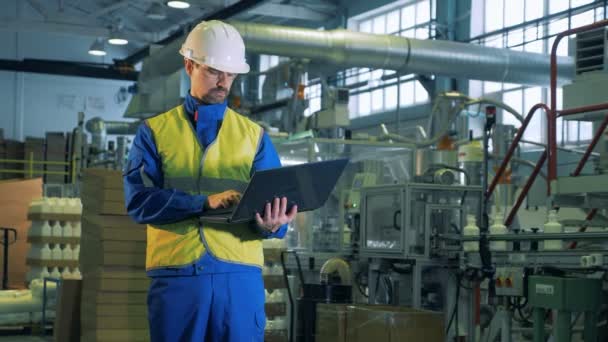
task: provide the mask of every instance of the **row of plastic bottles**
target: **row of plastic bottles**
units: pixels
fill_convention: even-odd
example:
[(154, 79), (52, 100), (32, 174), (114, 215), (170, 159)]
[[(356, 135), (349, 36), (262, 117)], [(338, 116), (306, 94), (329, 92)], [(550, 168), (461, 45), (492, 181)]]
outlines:
[(71, 222), (67, 221), (62, 226), (59, 221), (55, 221), (52, 227), (49, 221), (33, 221), (29, 230), (28, 235), (34, 237), (81, 237), (81, 223), (78, 221)]
[[(546, 224), (545, 222), (543, 232), (546, 233), (564, 233), (563, 225), (558, 220), (557, 211), (551, 210), (548, 214)], [(493, 222), (489, 229), (490, 235), (499, 235), (508, 234), (509, 232), (507, 228), (504, 224), (504, 216), (500, 213), (495, 213), (493, 216)], [(467, 215), (467, 224), (463, 230), (463, 236), (480, 236), (480, 230), (476, 223), (476, 219), (474, 215)], [(561, 250), (563, 247), (563, 240), (545, 240), (543, 244), (543, 250)], [(509, 245), (507, 241), (490, 241), (490, 251), (507, 251)], [(465, 252), (475, 252), (479, 251), (479, 243), (476, 241), (471, 241), (463, 243), (463, 248)]]
[(283, 239), (276, 239), (272, 238), (274, 239), (265, 239), (261, 242), (263, 242), (263, 248), (268, 249), (285, 249), (286, 247), (286, 241)]
[(275, 264), (271, 266), (269, 266), (265, 265), (263, 268), (263, 275), (281, 275), (283, 274), (283, 270), (281, 266), (279, 264)]
[(43, 197), (43, 198), (35, 200), (30, 204), (29, 213), (37, 213), (44, 214), (48, 213), (57, 214), (71, 214), (78, 215), (82, 214), (82, 204), (80, 198), (70, 198), (48, 197)]
[(265, 290), (265, 302), (268, 303), (278, 303), (287, 302), (287, 296), (286, 289), (276, 289), (272, 291)]
[(70, 244), (65, 245), (63, 250), (59, 244), (55, 244), (53, 248), (51, 249), (49, 244), (39, 245), (33, 244), (30, 248), (28, 254), (28, 258), (38, 260), (78, 260), (80, 251), (80, 245), (76, 245), (73, 249)]
[(58, 267), (53, 267), (49, 273), (49, 268), (45, 267), (31, 267), (30, 271), (27, 274), (27, 280), (31, 281), (35, 279), (43, 279), (46, 277), (58, 278), (69, 279), (82, 279), (81, 273), (78, 267), (77, 267), (72, 270), (68, 267), (64, 267), (62, 271), (60, 272)]
[(286, 317), (282, 316), (278, 317), (273, 318), (275, 319), (269, 319), (267, 320), (265, 330), (269, 331), (276, 330), (286, 330), (287, 328), (287, 322)]

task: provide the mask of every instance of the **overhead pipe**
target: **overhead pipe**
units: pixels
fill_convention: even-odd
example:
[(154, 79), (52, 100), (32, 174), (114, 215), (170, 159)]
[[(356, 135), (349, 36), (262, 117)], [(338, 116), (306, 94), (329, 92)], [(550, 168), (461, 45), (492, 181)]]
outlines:
[[(547, 55), (481, 46), (481, 45), (440, 40), (425, 40), (389, 35), (368, 34), (341, 29), (322, 31), (312, 29), (230, 21), (230, 22), (242, 35), (248, 52), (309, 59), (313, 61), (330, 63), (342, 67), (358, 67), (388, 69), (406, 73), (427, 74), (458, 78), (536, 85), (548, 85), (550, 81), (550, 61)], [(183, 57), (177, 53), (185, 37), (173, 41), (147, 58), (141, 71), (139, 81), (146, 80), (168, 75), (183, 67)], [(569, 82), (574, 77), (574, 60), (569, 57), (558, 57), (559, 83)]]
[[(495, 48), (472, 44), (441, 40), (425, 40), (389, 35), (380, 35), (356, 32), (342, 29), (324, 31), (302, 28), (239, 22), (230, 22), (244, 38), (248, 52), (270, 54), (325, 62), (344, 67), (364, 67), (393, 70), (421, 74), (433, 74), (450, 77), (535, 85), (548, 85), (550, 81), (550, 59), (547, 55)], [(559, 57), (557, 61), (559, 68), (558, 83), (566, 83), (574, 77), (574, 60), (569, 57)]]
[(107, 135), (133, 135), (136, 133), (137, 129), (141, 122), (137, 121), (130, 122), (116, 121), (106, 121), (99, 117), (95, 117), (87, 121), (85, 126), (87, 130), (92, 136), (92, 143), (98, 151), (104, 151), (106, 142)]

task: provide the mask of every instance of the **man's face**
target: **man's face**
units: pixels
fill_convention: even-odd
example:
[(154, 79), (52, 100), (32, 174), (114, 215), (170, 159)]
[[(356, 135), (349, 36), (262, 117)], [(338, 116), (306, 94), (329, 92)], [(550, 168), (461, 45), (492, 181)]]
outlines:
[(205, 103), (210, 104), (215, 104), (224, 102), (230, 90), (232, 84), (237, 75), (238, 74), (223, 72), (212, 68), (208, 66), (199, 64), (189, 59), (184, 59), (186, 71), (191, 80), (191, 95)]

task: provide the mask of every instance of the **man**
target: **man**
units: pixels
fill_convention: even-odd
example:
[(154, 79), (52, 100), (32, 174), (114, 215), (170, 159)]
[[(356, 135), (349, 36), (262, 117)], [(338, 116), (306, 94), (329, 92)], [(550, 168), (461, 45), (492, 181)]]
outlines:
[(296, 205), (287, 212), (287, 198), (275, 198), (265, 205), (265, 213), (258, 213), (251, 224), (213, 224), (202, 222), (199, 217), (204, 210), (228, 207), (236, 203), (254, 171), (280, 166), (279, 158), (269, 138), (258, 125), (228, 108), (226, 99), (235, 77), (250, 70), (245, 58), (245, 43), (234, 27), (219, 21), (200, 22), (190, 33), (179, 52), (184, 58), (185, 69), (191, 80), (191, 88), (183, 105), (147, 120), (140, 126), (133, 143), (124, 177), (126, 205), (130, 216), (137, 222), (147, 224), (146, 270), (152, 280), (148, 295), (148, 313), (151, 341), (263, 341), (265, 323), (263, 282), (261, 272), (263, 264), (262, 238), (283, 238), (287, 225), (297, 214)]

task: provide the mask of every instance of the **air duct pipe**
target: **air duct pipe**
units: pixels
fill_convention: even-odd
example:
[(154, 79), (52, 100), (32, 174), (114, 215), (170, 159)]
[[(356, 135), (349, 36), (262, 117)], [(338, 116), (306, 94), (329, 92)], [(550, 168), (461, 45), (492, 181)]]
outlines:
[[(535, 85), (548, 85), (550, 78), (550, 60), (548, 55), (488, 47), (472, 44), (441, 40), (423, 40), (390, 35), (379, 35), (355, 32), (342, 29), (327, 31), (251, 23), (231, 22), (244, 38), (248, 52), (260, 53), (308, 59), (330, 63), (344, 67), (365, 67), (394, 70), (420, 74), (432, 74), (449, 77)], [(558, 57), (558, 83), (564, 83), (571, 80), (574, 74), (574, 63), (571, 57)]]
[[(307, 59), (317, 62), (332, 64), (340, 68), (358, 67), (396, 70), (400, 72), (433, 75), (457, 78), (547, 86), (550, 80), (550, 59), (548, 55), (488, 47), (472, 44), (441, 40), (423, 40), (390, 35), (379, 35), (355, 32), (342, 29), (324, 31), (302, 28), (239, 22), (231, 22), (244, 38), (247, 50), (252, 53), (276, 55)], [(185, 38), (180, 38), (156, 51), (145, 59), (138, 80), (141, 94), (136, 94), (129, 105), (131, 117), (145, 117), (170, 108), (161, 108), (145, 104), (160, 95), (151, 92), (165, 86), (162, 82), (167, 79), (183, 66), (183, 58), (178, 52)], [(568, 83), (574, 76), (574, 60), (569, 57), (558, 57), (558, 84)], [(168, 102), (173, 106), (182, 100), (172, 93)], [(170, 84), (169, 88), (174, 89), (176, 84)]]
[(139, 121), (130, 122), (112, 121), (104, 121), (102, 118), (96, 117), (86, 121), (86, 129), (92, 136), (92, 145), (99, 151), (104, 151), (106, 148), (106, 143), (107, 135), (133, 135), (135, 134), (140, 123)]

